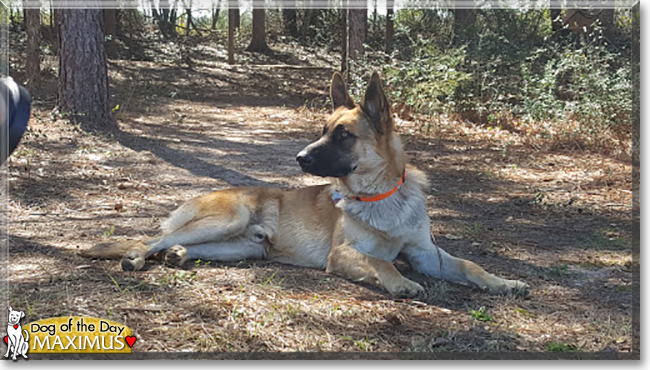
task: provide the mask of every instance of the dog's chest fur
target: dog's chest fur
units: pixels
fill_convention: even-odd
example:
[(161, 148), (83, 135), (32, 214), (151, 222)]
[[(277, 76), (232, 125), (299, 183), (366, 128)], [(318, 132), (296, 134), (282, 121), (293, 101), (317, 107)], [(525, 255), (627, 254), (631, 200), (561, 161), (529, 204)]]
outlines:
[(407, 172), (407, 179), (397, 192), (384, 200), (373, 202), (365, 202), (348, 199), (341, 200), (336, 206), (343, 211), (343, 230), (347, 241), (362, 253), (391, 261), (395, 259), (405, 245), (417, 242), (421, 237), (421, 233), (429, 230), (429, 219), (426, 209), (426, 200), (422, 189), (426, 184), (426, 178), (422, 182), (418, 170), (412, 170)]
[(9, 323), (7, 330), (7, 334), (10, 335), (16, 333), (21, 333), (21, 329), (22, 329), (20, 324), (19, 323), (17, 328), (14, 328), (14, 325), (10, 324)]

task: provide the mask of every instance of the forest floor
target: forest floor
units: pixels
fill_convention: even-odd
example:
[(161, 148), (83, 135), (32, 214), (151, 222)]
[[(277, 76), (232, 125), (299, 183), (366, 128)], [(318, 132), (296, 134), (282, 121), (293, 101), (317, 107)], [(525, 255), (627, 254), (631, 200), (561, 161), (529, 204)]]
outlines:
[[(185, 59), (159, 52), (149, 61), (114, 61), (109, 64), (111, 90), (119, 132), (108, 135), (88, 134), (54, 111), (56, 85), (54, 57), (46, 58), (42, 92), (36, 93), (29, 130), (7, 165), (10, 304), (27, 312), (26, 322), (57, 316), (76, 315), (109, 318), (130, 327), (138, 338), (134, 351), (312, 352), (534, 352), (577, 351), (614, 353), (629, 352), (633, 343), (632, 306), (635, 285), (632, 272), (631, 167), (629, 160), (578, 150), (546, 150), (522, 143), (516, 134), (439, 117), (428, 134), (420, 131), (418, 123), (398, 119), (398, 129), (412, 163), (426, 172), (431, 182), (426, 201), (438, 245), (455, 256), (473, 260), (495, 275), (527, 281), (533, 289), (526, 299), (491, 295), (471, 287), (428, 280), (399, 264), (400, 270), (426, 287), (426, 294), (413, 300), (395, 299), (373, 286), (357, 284), (322, 271), (258, 261), (227, 263), (190, 261), (181, 269), (150, 261), (142, 272), (122, 272), (117, 261), (83, 259), (78, 252), (100, 242), (157, 234), (160, 222), (171, 210), (192, 197), (232, 186), (296, 187), (320, 183), (324, 180), (301, 173), (294, 156), (319, 134), (328, 112), (328, 83), (339, 61), (322, 51), (291, 47), (269, 56), (238, 55), (243, 64), (228, 66), (223, 48), (206, 43), (193, 46)], [(19, 52), (10, 57), (19, 64)]]

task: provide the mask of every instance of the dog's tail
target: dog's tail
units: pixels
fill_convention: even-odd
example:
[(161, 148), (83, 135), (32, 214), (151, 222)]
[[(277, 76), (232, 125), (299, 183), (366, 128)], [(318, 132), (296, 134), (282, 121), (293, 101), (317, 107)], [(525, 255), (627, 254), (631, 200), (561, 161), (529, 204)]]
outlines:
[(140, 249), (143, 255), (150, 247), (145, 244), (145, 240), (126, 240), (122, 241), (107, 243), (100, 243), (88, 249), (80, 251), (79, 254), (84, 257), (91, 258), (117, 259), (121, 259), (124, 255), (127, 252), (134, 249)]
[(23, 329), (25, 335), (24, 336), (25, 343), (28, 343), (29, 341), (29, 331), (28, 331), (25, 329)]

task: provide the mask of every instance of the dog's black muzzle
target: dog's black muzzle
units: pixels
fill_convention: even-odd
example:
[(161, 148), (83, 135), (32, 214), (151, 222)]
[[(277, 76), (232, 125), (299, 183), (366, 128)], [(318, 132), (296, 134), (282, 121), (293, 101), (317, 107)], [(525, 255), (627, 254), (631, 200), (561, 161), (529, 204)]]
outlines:
[(309, 145), (298, 154), (296, 158), (303, 172), (322, 177), (342, 177), (346, 176), (352, 172), (352, 167), (342, 154), (330, 145), (316, 142)]

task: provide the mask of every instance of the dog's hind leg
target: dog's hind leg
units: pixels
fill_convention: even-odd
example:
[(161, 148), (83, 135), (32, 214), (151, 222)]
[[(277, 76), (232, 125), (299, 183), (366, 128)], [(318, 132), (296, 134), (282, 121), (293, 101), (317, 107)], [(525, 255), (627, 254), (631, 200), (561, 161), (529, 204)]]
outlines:
[[(143, 243), (136, 245), (123, 255), (121, 263), (122, 269), (126, 271), (137, 271), (144, 267), (145, 259), (158, 252), (166, 250), (171, 247), (192, 245), (221, 240), (225, 240), (235, 235), (243, 233), (250, 218), (247, 210), (244, 207), (239, 216), (230, 220), (226, 220), (220, 216), (211, 216), (195, 221), (190, 222), (169, 234), (160, 236)], [(175, 250), (171, 253), (165, 254), (164, 259), (167, 262), (174, 265), (182, 265), (187, 258), (182, 256), (183, 254), (182, 249)]]
[(175, 245), (164, 251), (164, 261), (170, 265), (181, 266), (189, 259), (196, 259), (220, 261), (226, 262), (233, 261), (238, 261), (248, 259), (264, 259), (266, 254), (264, 245), (265, 241), (273, 238), (269, 234), (270, 228), (255, 224), (248, 227), (242, 236), (223, 241), (184, 246), (180, 245)]
[(80, 251), (80, 255), (89, 258), (93, 258), (122, 259), (122, 268), (126, 271), (136, 271), (144, 267), (145, 261), (145, 254), (150, 249), (145, 240), (124, 240), (119, 242), (101, 243), (96, 245), (89, 249)]
[(182, 266), (187, 260), (187, 254), (188, 256), (187, 250), (184, 246), (180, 245), (175, 245), (162, 252), (163, 254), (163, 259), (166, 264), (177, 266)]
[(25, 359), (28, 359), (27, 353), (29, 349), (29, 333), (27, 330), (23, 330), (24, 334), (24, 338), (23, 342), (21, 346), (22, 347), (20, 353)]
[(80, 253), (85, 257), (102, 258), (121, 258), (122, 269), (126, 271), (137, 271), (144, 267), (145, 259), (155, 254), (173, 248), (169, 253), (165, 253), (163, 257), (166, 262), (175, 265), (182, 265), (188, 258), (185, 247), (229, 241), (230, 243), (237, 238), (247, 239), (243, 246), (250, 245), (251, 251), (243, 254), (243, 256), (259, 256), (258, 248), (261, 242), (273, 244), (277, 227), (279, 203), (276, 198), (257, 205), (249, 199), (236, 194), (215, 192), (205, 197), (196, 199), (185, 204), (172, 213), (162, 226), (163, 231), (162, 235), (146, 240), (99, 244)]
[(215, 241), (226, 240), (243, 233), (248, 225), (251, 216), (251, 212), (247, 207), (240, 205), (235, 210), (234, 214), (227, 213), (210, 215), (197, 220), (188, 222), (183, 226), (168, 234), (164, 234), (147, 242), (150, 247), (145, 256), (148, 257), (156, 253), (178, 244), (185, 246), (211, 242)]
[(196, 259), (208, 260), (226, 262), (234, 262), (249, 259), (264, 259), (266, 254), (264, 244), (252, 241), (245, 237), (239, 237), (226, 241), (194, 245), (187, 247), (187, 259), (191, 260)]
[(136, 271), (140, 270), (144, 267), (145, 263), (145, 254), (150, 248), (145, 242), (141, 241), (137, 241), (137, 243), (132, 244), (132, 247), (123, 254), (121, 261), (121, 266), (124, 271)]
[(89, 249), (80, 251), (80, 255), (89, 258), (99, 258), (116, 259), (121, 258), (121, 266), (124, 271), (137, 271), (143, 268), (145, 264), (145, 254), (150, 249), (145, 240), (125, 240), (116, 242), (98, 244)]
[[(200, 245), (212, 245), (227, 241), (240, 236), (244, 239), (260, 243), (266, 238), (271, 231), (258, 225), (248, 226), (251, 218), (251, 212), (245, 206), (239, 205), (234, 214), (215, 214), (187, 223), (169, 234), (165, 234), (147, 241), (145, 248), (134, 248), (127, 252), (122, 259), (122, 269), (135, 271), (141, 269), (144, 265), (144, 260), (154, 254), (163, 251), (167, 251), (163, 257), (166, 262), (173, 265), (180, 266), (188, 259), (197, 253), (190, 254), (186, 253), (186, 248), (194, 248)], [(211, 259), (200, 256), (195, 258)]]

